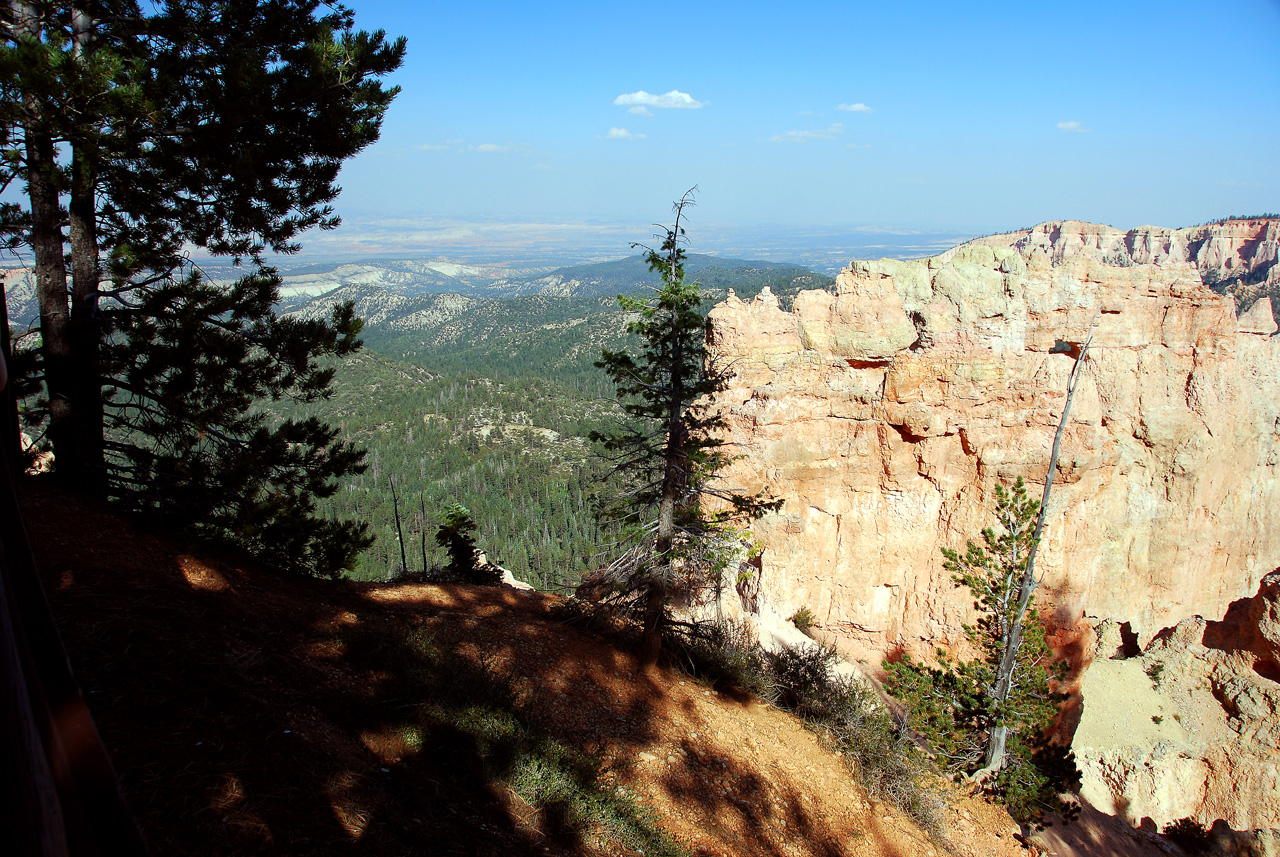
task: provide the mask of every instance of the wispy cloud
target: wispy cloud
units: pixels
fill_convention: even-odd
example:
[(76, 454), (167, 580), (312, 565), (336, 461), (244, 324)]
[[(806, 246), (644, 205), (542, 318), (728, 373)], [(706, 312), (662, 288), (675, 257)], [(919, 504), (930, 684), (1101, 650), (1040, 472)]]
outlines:
[(857, 113), (871, 113), (872, 109), (864, 103), (858, 102), (853, 104), (843, 103), (837, 105), (836, 109), (843, 111)]
[(705, 103), (697, 100), (687, 93), (674, 90), (664, 94), (653, 94), (643, 90), (632, 93), (622, 94), (615, 98), (613, 105), (666, 109), (670, 108), (679, 109), (695, 109), (703, 107)]
[(832, 140), (844, 133), (844, 124), (836, 122), (824, 129), (808, 130), (793, 130), (773, 135), (769, 142), (780, 143), (801, 143), (816, 140)]
[(628, 113), (643, 116), (652, 116), (654, 115), (645, 105), (636, 105), (629, 108)]
[(1081, 122), (1073, 120), (1071, 121), (1062, 121), (1057, 123), (1056, 127), (1059, 131), (1067, 133), (1089, 133), (1091, 129), (1083, 127)]
[(482, 143), (468, 147), (469, 150), (480, 153), (505, 153), (524, 149), (526, 145), (507, 143), (502, 144), (490, 143)]
[(459, 138), (445, 140), (443, 143), (436, 144), (430, 143), (419, 144), (414, 148), (425, 151), (442, 151), (449, 150), (456, 146), (463, 144), (466, 140)]
[(632, 139), (643, 139), (646, 135), (642, 133), (633, 133), (625, 128), (617, 127), (611, 127), (609, 131), (603, 138), (611, 140)]

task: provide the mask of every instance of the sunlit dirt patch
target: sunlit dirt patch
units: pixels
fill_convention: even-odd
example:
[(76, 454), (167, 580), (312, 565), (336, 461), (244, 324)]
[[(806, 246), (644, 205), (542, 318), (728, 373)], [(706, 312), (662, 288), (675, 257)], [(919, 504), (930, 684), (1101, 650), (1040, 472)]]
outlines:
[(192, 588), (205, 591), (220, 592), (229, 589), (230, 585), (226, 580), (217, 570), (190, 556), (183, 555), (176, 558), (183, 575)]

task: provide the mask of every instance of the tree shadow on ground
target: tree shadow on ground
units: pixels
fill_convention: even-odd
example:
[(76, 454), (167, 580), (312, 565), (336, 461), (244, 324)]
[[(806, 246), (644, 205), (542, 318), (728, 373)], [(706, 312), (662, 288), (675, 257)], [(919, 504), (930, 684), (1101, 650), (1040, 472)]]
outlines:
[[(676, 706), (665, 681), (643, 674), (634, 656), (553, 618), (546, 595), (467, 587), (395, 587), (290, 579), (262, 570), (245, 558), (209, 553), (134, 529), (101, 507), (36, 484), (23, 487), (24, 512), (55, 617), (126, 794), (152, 850), (166, 855), (317, 854), (652, 854), (670, 850), (650, 816), (616, 786), (634, 772), (638, 754), (659, 746), (673, 710), (689, 713), (690, 701)], [(759, 772), (736, 759), (736, 747), (687, 740), (660, 782), (668, 797), (721, 831), (710, 831), (740, 854), (844, 855), (841, 836), (805, 805), (796, 782)]]

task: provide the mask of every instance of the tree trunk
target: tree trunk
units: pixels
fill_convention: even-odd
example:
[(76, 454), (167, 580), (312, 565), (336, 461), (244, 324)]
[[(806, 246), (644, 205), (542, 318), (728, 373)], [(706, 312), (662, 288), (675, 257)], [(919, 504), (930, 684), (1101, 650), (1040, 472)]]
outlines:
[[(72, 352), (68, 303), (67, 275), (64, 260), (55, 147), (45, 120), (43, 107), (36, 95), (28, 94), (24, 96), (23, 126), (31, 219), (31, 242), (35, 265), (36, 288), (40, 314), (43, 366), (49, 405), (49, 437), (53, 445), (56, 465), (62, 475), (74, 475), (76, 458), (71, 431), (73, 399)], [(24, 37), (41, 38), (42, 24), (33, 4), (13, 0), (10, 5), (14, 12), (17, 32)]]
[(655, 541), (657, 568), (650, 573), (645, 611), (642, 642), (642, 663), (646, 666), (655, 666), (662, 652), (668, 582), (672, 579), (672, 550), (675, 538), (675, 512), (677, 504), (682, 498), (685, 481), (684, 464), (685, 453), (683, 416), (685, 387), (682, 371), (681, 337), (677, 315), (678, 309), (672, 308), (672, 367), (668, 404), (668, 420), (662, 491)]
[(78, 146), (73, 155), (72, 189), (69, 208), (72, 279), (72, 297), (70, 323), (70, 340), (74, 360), (70, 367), (72, 404), (71, 418), (77, 487), (97, 496), (106, 496), (107, 482), (104, 437), (104, 411), (99, 368), (102, 332), (98, 303), (100, 275), (98, 264), (95, 200), (95, 180), (92, 163)]
[(3, 448), (3, 456), (12, 476), (17, 477), (22, 471), (22, 449), (16, 397), (8, 369), (12, 362), (12, 344), (6, 294), (0, 277), (0, 341), (0, 360), (5, 361), (4, 370), (5, 383), (0, 391), (0, 400), (3, 404), (3, 413), (0, 418), (0, 444)]
[[(1068, 421), (1073, 398), (1083, 363), (1091, 343), (1093, 326), (1091, 323), (1089, 334), (1076, 356), (1068, 381), (1064, 409), (1055, 435), (1039, 512), (1020, 585), (1018, 600), (997, 672), (997, 682), (991, 698), (998, 705), (1004, 705), (1011, 693), (1018, 654), (1021, 646), (1026, 615), (1033, 592), (1040, 585), (1035, 576), (1035, 561), (1047, 514), (1061, 443)], [(980, 781), (997, 773), (1004, 766), (1007, 738), (1007, 727), (1002, 721), (989, 730), (983, 767), (973, 775), (973, 779)]]
[(642, 663), (646, 666), (653, 666), (660, 658), (663, 640), (668, 582), (672, 576), (672, 551), (675, 533), (675, 510), (680, 492), (680, 454), (682, 450), (679, 434), (669, 430), (662, 493), (655, 540), (656, 568), (650, 572), (645, 608), (642, 643)]
[[(79, 140), (73, 145), (69, 221), (72, 274), (70, 332), (73, 361), (71, 365), (72, 429), (77, 487), (97, 496), (106, 496), (107, 486), (104, 435), (104, 412), (99, 364), (102, 339), (102, 325), (98, 305), (100, 278), (98, 238), (96, 224), (96, 172), (85, 141)], [(77, 10), (73, 15), (74, 55), (77, 62), (82, 62), (92, 47), (94, 21), (86, 12)]]
[(55, 460), (60, 471), (73, 470), (72, 439), (69, 432), (72, 412), (71, 351), (67, 281), (64, 263), (58, 196), (51, 175), (56, 168), (52, 142), (42, 128), (29, 126), (27, 130), (27, 157), (33, 163), (29, 171), (29, 190), (32, 218), (32, 243), (40, 318), (41, 346), (50, 420), (48, 435), (54, 447)]

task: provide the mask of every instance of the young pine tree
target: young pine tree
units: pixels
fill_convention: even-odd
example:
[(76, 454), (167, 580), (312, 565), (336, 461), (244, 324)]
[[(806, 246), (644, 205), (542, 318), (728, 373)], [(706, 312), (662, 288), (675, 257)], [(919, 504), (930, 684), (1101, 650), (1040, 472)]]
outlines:
[(1010, 490), (996, 486), (996, 527), (982, 530), (982, 544), (970, 541), (964, 554), (944, 547), (945, 565), (956, 584), (969, 588), (980, 616), (976, 625), (963, 627), (979, 655), (968, 662), (955, 661), (939, 648), (937, 667), (914, 663), (910, 658), (884, 665), (889, 674), (887, 689), (906, 704), (912, 728), (924, 737), (951, 772), (979, 776), (988, 790), (1002, 799), (1019, 822), (1042, 825), (1045, 811), (1055, 811), (1071, 818), (1071, 806), (1059, 801), (1059, 794), (1080, 784), (1071, 751), (1048, 741), (1048, 731), (1067, 697), (1056, 690), (1066, 677), (1067, 665), (1050, 651), (1038, 612), (1023, 602), (1019, 595), (1033, 548), (1040, 503), (1028, 498), (1021, 478)]
[[(701, 310), (703, 294), (698, 284), (685, 282), (685, 210), (693, 204), (694, 187), (674, 205), (675, 219), (657, 250), (646, 247), (649, 267), (660, 275), (663, 283), (647, 301), (619, 296), (621, 307), (637, 315), (627, 329), (639, 341), (636, 350), (605, 350), (596, 365), (610, 377), (629, 423), (612, 433), (593, 432), (592, 439), (601, 444), (624, 486), (611, 511), (630, 536), (631, 545), (607, 568), (622, 598), (638, 603), (643, 635), (642, 659), (652, 665), (661, 655), (669, 595), (673, 588), (718, 575), (725, 560), (723, 544), (738, 533), (728, 526), (735, 519), (757, 516), (776, 505), (714, 484), (715, 477), (731, 460), (713, 431), (723, 426), (722, 418), (708, 408), (709, 397), (727, 387), (728, 371), (708, 360), (704, 348), (709, 323)], [(718, 499), (719, 511), (708, 511), (703, 500)]]
[(471, 584), (495, 586), (501, 582), (501, 572), (498, 567), (480, 561), (480, 552), (476, 544), (474, 535), (477, 525), (469, 509), (455, 501), (447, 508), (435, 537), (438, 546), (445, 548), (449, 559), (443, 575), (446, 580)]

